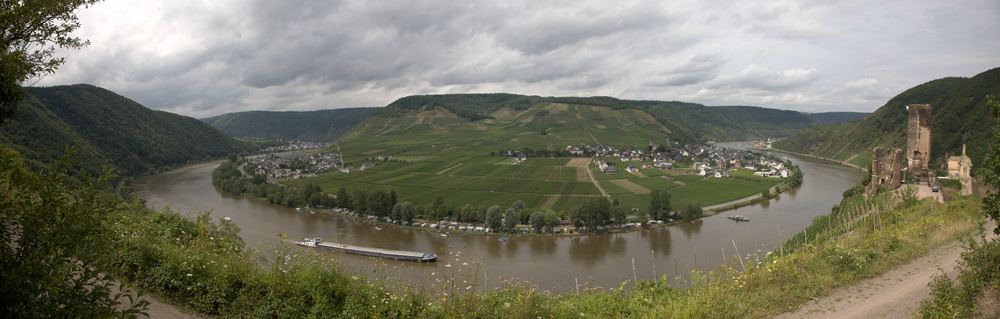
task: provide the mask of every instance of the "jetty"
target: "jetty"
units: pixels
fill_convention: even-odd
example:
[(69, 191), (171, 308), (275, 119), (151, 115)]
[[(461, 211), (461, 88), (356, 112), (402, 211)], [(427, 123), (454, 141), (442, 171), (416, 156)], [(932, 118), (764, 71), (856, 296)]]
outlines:
[(296, 242), (300, 246), (329, 249), (336, 251), (352, 254), (375, 257), (406, 261), (425, 262), (433, 262), (437, 260), (437, 255), (433, 253), (392, 250), (386, 249), (356, 246), (329, 242), (324, 242), (319, 238), (304, 238), (303, 240)]

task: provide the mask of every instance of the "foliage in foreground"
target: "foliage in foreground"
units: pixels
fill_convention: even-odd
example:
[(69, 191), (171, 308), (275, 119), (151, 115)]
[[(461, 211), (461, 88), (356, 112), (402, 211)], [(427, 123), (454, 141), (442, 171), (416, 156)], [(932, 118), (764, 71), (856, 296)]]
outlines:
[(963, 254), (960, 264), (960, 273), (957, 280), (953, 281), (944, 275), (937, 276), (931, 284), (931, 296), (921, 304), (920, 316), (924, 318), (988, 318), (1000, 315), (1000, 273), (997, 268), (1000, 263), (1000, 241), (992, 240), (984, 243), (970, 242), (969, 246)]
[(62, 183), (67, 177), (63, 174), (66, 164), (56, 164), (54, 172), (39, 175), (28, 172), (19, 158), (10, 150), (0, 146), (0, 292), (0, 317), (11, 318), (56, 317), (81, 317), (92, 318), (136, 316), (144, 311), (147, 302), (134, 300), (127, 289), (117, 290), (116, 284), (99, 272), (104, 264), (100, 254), (108, 240), (102, 219), (107, 218), (109, 210), (115, 209), (117, 202), (110, 194), (95, 186), (105, 184), (106, 180), (92, 181), (86, 184), (73, 187)]
[[(625, 283), (613, 290), (585, 290), (577, 294), (557, 295), (510, 283), (488, 293), (456, 292), (440, 296), (391, 289), (342, 272), (328, 254), (299, 254), (290, 244), (264, 258), (244, 248), (236, 226), (223, 220), (216, 224), (205, 214), (193, 220), (173, 212), (148, 210), (138, 200), (129, 202), (108, 196), (67, 200), (66, 204), (104, 203), (91, 210), (103, 217), (86, 229), (97, 236), (74, 236), (72, 242), (52, 241), (60, 249), (79, 248), (81, 256), (100, 261), (100, 270), (201, 313), (222, 317), (479, 317), (491, 318), (608, 317), (763, 317), (786, 311), (833, 289), (875, 275), (927, 252), (932, 248), (976, 229), (981, 218), (978, 201), (966, 198), (944, 204), (927, 201), (895, 204), (884, 197), (868, 200), (852, 194), (826, 221), (800, 240), (791, 240), (777, 252), (753, 252), (741, 260), (731, 260), (726, 267), (707, 273), (696, 272), (684, 280), (689, 288), (672, 288), (667, 278), (653, 282)], [(23, 180), (7, 174), (0, 180), (9, 190), (4, 194), (40, 194), (46, 190), (29, 188)], [(38, 177), (57, 191), (69, 190), (47, 177)], [(31, 203), (11, 201), (9, 206), (14, 212)], [(14, 295), (4, 301), (25, 303), (26, 295)], [(113, 309), (106, 303), (95, 303), (95, 309)], [(22, 167), (11, 171), (30, 176)]]
[[(984, 243), (970, 242), (968, 248), (963, 254), (959, 268), (960, 273), (956, 281), (952, 281), (946, 276), (938, 276), (931, 285), (931, 297), (923, 302), (920, 313), (923, 318), (944, 318), (995, 317), (1000, 316), (1000, 259), (1000, 240), (993, 239)], [(994, 122), (993, 143), (985, 161), (985, 166), (978, 171), (980, 177), (991, 189), (990, 193), (983, 201), (983, 212), (995, 221), (1000, 221), (1000, 158), (1000, 105), (992, 95), (987, 102), (993, 112)], [(991, 231), (995, 234), (1000, 234), (1000, 225)]]

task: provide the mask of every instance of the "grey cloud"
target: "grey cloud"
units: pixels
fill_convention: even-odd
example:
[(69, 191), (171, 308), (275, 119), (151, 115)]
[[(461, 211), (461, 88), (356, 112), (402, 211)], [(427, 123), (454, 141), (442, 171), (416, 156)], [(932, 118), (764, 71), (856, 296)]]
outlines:
[(783, 71), (774, 71), (767, 68), (755, 65), (749, 65), (738, 73), (721, 77), (710, 86), (716, 88), (741, 88), (771, 91), (779, 91), (792, 89), (806, 85), (819, 79), (819, 72), (814, 68), (799, 68), (787, 69)]
[(645, 85), (654, 87), (673, 86), (684, 86), (706, 82), (714, 79), (719, 76), (720, 68), (727, 62), (721, 56), (706, 54), (697, 54), (689, 58), (666, 71), (659, 74), (644, 82)]
[[(879, 100), (896, 91), (940, 76), (969, 75), (996, 66), (1000, 44), (952, 35), (1000, 33), (1000, 15), (993, 0), (971, 0), (961, 7), (930, 0), (913, 1), (906, 6), (856, 1), (805, 3), (787, 0), (710, 2), (687, 0), (669, 2), (634, 0), (619, 2), (584, 0), (541, 2), (529, 0), (499, 1), (316, 1), (220, 0), (209, 2), (181, 0), (107, 0), (82, 12), (82, 36), (93, 41), (91, 48), (66, 53), (68, 62), (57, 75), (44, 79), (40, 85), (86, 82), (114, 90), (151, 107), (200, 116), (252, 109), (296, 109), (384, 105), (401, 96), (421, 93), (502, 91), (549, 95), (616, 95), (620, 97), (732, 104), (751, 104), (808, 109), (832, 106), (824, 101), (853, 101), (853, 109), (877, 107)], [(878, 85), (863, 87), (868, 81), (846, 84), (867, 77), (878, 78)], [(965, 18), (960, 21), (931, 19), (942, 15)]]

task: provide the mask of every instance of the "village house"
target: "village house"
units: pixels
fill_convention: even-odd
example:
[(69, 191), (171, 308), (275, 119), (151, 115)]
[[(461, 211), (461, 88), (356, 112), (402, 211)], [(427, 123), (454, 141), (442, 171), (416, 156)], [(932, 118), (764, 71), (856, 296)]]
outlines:
[(947, 160), (948, 177), (959, 180), (961, 184), (961, 195), (972, 195), (972, 182), (971, 175), (972, 161), (966, 154), (966, 146), (963, 144), (961, 156), (950, 156)]

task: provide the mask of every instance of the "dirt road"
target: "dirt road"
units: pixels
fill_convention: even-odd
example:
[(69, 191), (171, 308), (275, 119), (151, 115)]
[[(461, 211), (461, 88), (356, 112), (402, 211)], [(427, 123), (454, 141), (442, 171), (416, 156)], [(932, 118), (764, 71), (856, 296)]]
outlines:
[[(910, 318), (930, 292), (929, 284), (934, 276), (944, 271), (953, 279), (957, 274), (957, 265), (963, 250), (960, 242), (956, 240), (938, 248), (910, 263), (896, 268), (882, 275), (837, 290), (827, 296), (811, 302), (794, 312), (782, 314), (775, 318)], [(994, 222), (989, 222), (986, 227), (992, 229), (996, 226)], [(995, 238), (990, 231), (988, 238)]]

